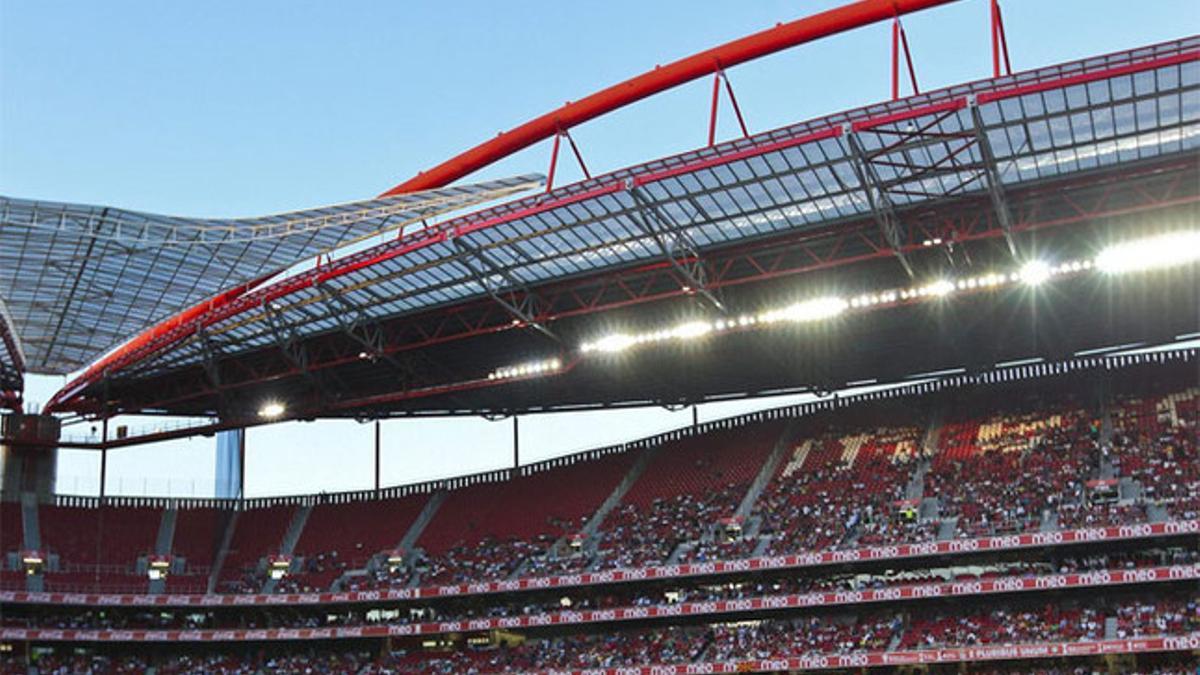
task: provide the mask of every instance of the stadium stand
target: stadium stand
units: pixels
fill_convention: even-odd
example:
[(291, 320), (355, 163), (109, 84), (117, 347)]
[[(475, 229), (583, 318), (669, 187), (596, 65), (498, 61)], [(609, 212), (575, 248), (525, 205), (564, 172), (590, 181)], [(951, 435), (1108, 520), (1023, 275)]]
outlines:
[(103, 507), (40, 505), (38, 515), (44, 548), (59, 556), (59, 571), (48, 571), (45, 575), (46, 591), (63, 591), (146, 592), (146, 576), (135, 574), (138, 559), (152, 553), (161, 514), (160, 509), (140, 507)]
[[(540, 116), (408, 182), (438, 189), (310, 210), (230, 223), (5, 197), (0, 240), (33, 242), (0, 250), (18, 269), (48, 267), (69, 240), (88, 241), (89, 275), (136, 298), (163, 292), (172, 316), (101, 316), (122, 340), (101, 346), (96, 335), (54, 357), (86, 332), (56, 313), (53, 339), (13, 341), (6, 301), (0, 303), (0, 403), (4, 452), (22, 453), (0, 501), (0, 675), (321, 673), (332, 674), (579, 672), (613, 675), (725, 672), (1090, 673), (1200, 673), (1200, 416), (1194, 255), (1196, 207), (1200, 202), (1200, 36), (1004, 76), (1007, 52), (998, 3), (991, 1), (993, 78), (900, 96), (901, 14), (946, 0), (862, 0), (803, 25), (778, 26), (565, 105), (575, 122)], [(754, 135), (731, 100), (745, 137), (591, 176), (567, 128), (703, 74), (714, 76), (710, 136), (722, 94), (734, 95), (717, 54), (764, 55), (800, 38), (875, 22), (892, 22), (893, 99)], [(56, 494), (45, 448), (110, 449), (270, 423), (331, 418), (376, 420), (375, 490), (253, 498), (148, 498), (90, 497)], [(513, 416), (513, 466), (411, 485), (380, 486), (382, 420), (449, 415)], [(520, 415), (646, 405), (693, 406), (691, 426), (522, 466)], [(566, 140), (586, 178), (555, 188), (553, 175), (503, 178), (490, 187), (448, 183), (518, 147)], [(25, 414), (20, 342), (80, 373), (34, 413)], [(185, 255), (209, 255), (219, 236), (230, 290), (200, 272), (170, 290), (152, 290)], [(781, 407), (700, 423), (701, 406), (767, 395)], [(128, 436), (125, 417), (145, 412), (193, 419), (197, 425)], [(244, 495), (245, 446), (220, 445), (243, 461), (221, 466), (221, 494)], [(75, 311), (99, 311), (91, 292), (29, 282)], [(60, 432), (104, 419), (101, 439), (66, 440)], [(46, 311), (21, 311), (21, 325), (45, 325)], [(46, 560), (18, 554), (39, 538)], [(147, 256), (119, 263), (122, 245)], [(227, 264), (250, 256), (261, 270)]]
[(307, 519), (294, 553), (302, 559), (302, 569), (279, 585), (280, 592), (319, 590), (328, 589), (337, 578), (347, 570), (364, 568), (372, 556), (396, 547), (416, 519), (427, 499), (423, 494), (403, 498), (339, 503), (322, 503), (315, 506)]
[(586, 564), (586, 557), (565, 550), (551, 552), (550, 547), (562, 537), (578, 533), (589, 518), (628, 472), (633, 460), (630, 455), (622, 453), (541, 472), (500, 483), (484, 483), (451, 492), (417, 543), (424, 553), (421, 564), (421, 581), (439, 583), (505, 579), (521, 569), (522, 563), (533, 558), (562, 557), (567, 564), (536, 566), (543, 571), (568, 569)]
[(167, 579), (166, 588), (171, 593), (202, 593), (206, 590), (208, 579), (223, 530), (225, 512), (212, 507), (196, 507), (177, 510), (175, 530), (171, 552), (185, 560), (184, 574), (173, 574)]
[(768, 422), (742, 428), (720, 431), (705, 436), (683, 440), (661, 448), (615, 510), (604, 520), (595, 569), (634, 567), (667, 562), (680, 545), (698, 543), (724, 518), (731, 517), (783, 431), (783, 422)]
[(282, 505), (252, 509), (238, 512), (234, 521), (234, 528), (229, 548), (218, 575), (218, 592), (256, 592), (261, 590), (262, 582), (259, 566), (265, 557), (279, 552), (279, 546), (295, 512), (295, 506)]

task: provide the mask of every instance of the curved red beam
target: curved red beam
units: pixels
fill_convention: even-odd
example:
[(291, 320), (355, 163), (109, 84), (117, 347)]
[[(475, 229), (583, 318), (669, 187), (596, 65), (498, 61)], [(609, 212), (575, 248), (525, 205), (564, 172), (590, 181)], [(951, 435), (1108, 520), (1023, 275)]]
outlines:
[[(383, 193), (383, 197), (441, 187), (555, 134), (645, 98), (728, 67), (735, 66), (791, 47), (897, 16), (956, 1), (952, 0), (860, 0), (825, 12), (773, 27), (655, 69), (571, 103), (519, 126), (442, 163)], [(47, 411), (55, 410), (121, 357), (130, 354), (214, 308), (224, 307), (265, 281), (266, 277), (239, 286), (187, 309), (147, 330), (91, 366), (69, 386), (56, 394), (46, 406)]]
[(600, 91), (529, 121), (472, 148), (384, 192), (380, 197), (442, 187), (558, 133), (643, 99), (707, 75), (792, 47), (897, 16), (956, 1), (952, 0), (861, 0), (825, 12), (787, 23), (738, 39), (660, 67)]

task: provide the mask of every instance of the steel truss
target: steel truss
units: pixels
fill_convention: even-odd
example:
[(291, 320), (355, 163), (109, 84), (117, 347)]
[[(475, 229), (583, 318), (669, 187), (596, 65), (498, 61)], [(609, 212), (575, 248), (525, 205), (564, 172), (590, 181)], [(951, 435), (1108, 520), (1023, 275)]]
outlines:
[[(1200, 175), (1193, 160), (1148, 165), (1101, 180), (1080, 178), (1073, 181), (1058, 181), (1016, 192), (1010, 196), (1012, 223), (1006, 229), (996, 211), (987, 207), (990, 197), (965, 198), (937, 210), (924, 209), (905, 218), (897, 236), (902, 253), (913, 254), (926, 249), (933, 239), (956, 245), (974, 241), (1003, 240), (1010, 235), (1190, 204), (1200, 204)], [(717, 290), (896, 256), (896, 251), (872, 218), (830, 226), (826, 231), (773, 238), (710, 253), (706, 260), (709, 270), (708, 287)], [(527, 307), (525, 294), (536, 295), (538, 311), (528, 314), (530, 324), (549, 326), (560, 320), (691, 295), (679, 283), (678, 270), (669, 262), (663, 261), (610, 273), (511, 293), (507, 302)], [(261, 384), (354, 364), (362, 360), (363, 343), (329, 334), (310, 339), (305, 345), (307, 357), (303, 367), (287, 359), (230, 358), (222, 362), (223, 384), (215, 387), (198, 372), (194, 377), (183, 373), (152, 389), (154, 397), (122, 399), (123, 409), (170, 407)], [(376, 322), (374, 342), (380, 356), (403, 354), (446, 343), (517, 329), (510, 308), (489, 298), (414, 316)], [(419, 397), (446, 393), (446, 387), (428, 380), (397, 388)], [(345, 399), (337, 407), (353, 406), (353, 399)]]

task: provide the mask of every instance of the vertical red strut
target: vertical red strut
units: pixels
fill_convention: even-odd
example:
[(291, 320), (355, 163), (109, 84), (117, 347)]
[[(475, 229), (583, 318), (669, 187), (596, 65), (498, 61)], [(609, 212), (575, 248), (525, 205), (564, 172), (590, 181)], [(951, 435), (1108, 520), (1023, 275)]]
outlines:
[(720, 89), (720, 69), (714, 73), (711, 101), (710, 116), (708, 131), (708, 139), (707, 146), (712, 147), (715, 143), (715, 137)]
[(895, 17), (892, 26), (892, 57), (891, 72), (892, 100), (900, 98), (899, 54), (902, 48), (912, 88), (914, 94), (920, 94), (915, 72), (915, 68), (907, 40), (906, 33), (900, 21), (899, 17)]
[(719, 107), (720, 85), (723, 81), (738, 123), (744, 137), (749, 137), (749, 132), (729, 79), (724, 70), (718, 69), (714, 74), (708, 133), (708, 146), (712, 147), (715, 143), (715, 134)]
[(555, 135), (552, 150), (551, 157), (546, 186), (546, 192), (552, 191), (560, 148), (561, 139), (565, 137), (585, 177), (590, 179), (591, 175), (573, 138), (567, 129), (561, 129)]
[(562, 134), (561, 130), (554, 135), (553, 144), (546, 185), (546, 192), (552, 191), (556, 168)]
[(721, 76), (725, 83), (727, 93), (731, 102), (732, 107), (744, 137), (749, 137), (750, 135), (739, 105), (737, 101), (730, 80), (723, 70)]
[(1011, 75), (1012, 71), (1003, 24), (1001, 10), (998, 0), (990, 0), (990, 8), (993, 68), (993, 77), (1001, 77), (1001, 58), (1003, 58), (1003, 63), (1006, 74)]

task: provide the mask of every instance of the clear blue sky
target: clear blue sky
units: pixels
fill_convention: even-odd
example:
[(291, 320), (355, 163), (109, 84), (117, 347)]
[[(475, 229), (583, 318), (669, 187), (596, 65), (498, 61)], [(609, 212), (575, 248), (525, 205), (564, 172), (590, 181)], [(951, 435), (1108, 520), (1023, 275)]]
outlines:
[[(110, 3), (0, 0), (0, 194), (93, 203), (188, 215), (251, 215), (368, 197), (499, 131), (645, 69), (769, 26), (834, 6), (838, 2), (686, 2), (678, 0), (585, 2), (310, 2)], [(889, 28), (881, 24), (733, 69), (729, 73), (752, 130), (761, 130), (880, 100), (888, 95)], [(1003, 4), (1014, 68), (1024, 69), (1185, 36), (1200, 30), (1200, 10), (1194, 1), (1006, 0)], [(251, 430), (248, 491), (258, 494), (365, 487), (370, 483), (370, 428), (354, 424), (318, 423)], [(705, 137), (708, 82), (692, 84), (573, 131), (592, 170), (609, 169), (701, 145)], [(388, 423), (384, 480), (394, 483), (503, 465), (509, 457), (507, 426), (481, 421)], [(922, 87), (934, 88), (990, 74), (986, 0), (964, 0), (905, 19)], [(204, 491), (211, 481), (211, 439), (112, 454), (110, 491), (162, 493), (172, 477), (171, 492)], [(525, 437), (532, 460), (680, 423), (658, 410), (530, 421)], [(68, 492), (93, 492), (96, 457), (63, 453), (61, 489)], [(480, 177), (546, 170), (549, 145), (541, 145), (481, 173)], [(44, 401), (59, 382), (35, 378), (28, 398)], [(721, 132), (734, 133), (727, 109)], [(568, 161), (564, 178), (578, 176)]]

